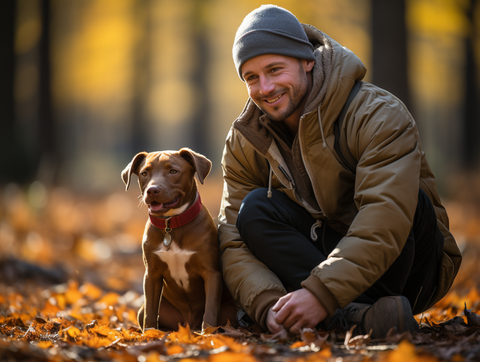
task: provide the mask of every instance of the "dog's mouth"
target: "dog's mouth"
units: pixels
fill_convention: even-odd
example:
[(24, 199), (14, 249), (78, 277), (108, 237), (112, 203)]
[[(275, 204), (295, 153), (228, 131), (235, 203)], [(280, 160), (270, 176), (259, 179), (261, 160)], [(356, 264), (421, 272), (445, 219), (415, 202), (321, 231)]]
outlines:
[(158, 212), (165, 211), (174, 207), (178, 204), (179, 200), (178, 196), (177, 198), (176, 198), (172, 201), (168, 203), (160, 203), (156, 201), (152, 201), (148, 206), (150, 212)]

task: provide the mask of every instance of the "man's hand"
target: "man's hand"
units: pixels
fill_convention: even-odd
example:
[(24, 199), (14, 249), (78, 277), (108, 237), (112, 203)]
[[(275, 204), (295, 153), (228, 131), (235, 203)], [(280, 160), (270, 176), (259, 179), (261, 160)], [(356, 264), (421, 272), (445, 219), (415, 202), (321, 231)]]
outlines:
[(271, 309), (274, 307), (271, 307), (268, 311), (266, 323), (269, 330), (272, 334), (275, 334), (285, 330), (285, 329), (282, 325), (278, 324), (275, 322), (276, 312), (275, 312)]
[(279, 299), (277, 303), (270, 309), (267, 318), (267, 324), (271, 332), (273, 332), (268, 323), (268, 320), (271, 314), (274, 318), (274, 324), (283, 326), (284, 328), (292, 333), (299, 334), (303, 328), (313, 328), (324, 319), (328, 313), (319, 301), (311, 292), (303, 288), (290, 293)]

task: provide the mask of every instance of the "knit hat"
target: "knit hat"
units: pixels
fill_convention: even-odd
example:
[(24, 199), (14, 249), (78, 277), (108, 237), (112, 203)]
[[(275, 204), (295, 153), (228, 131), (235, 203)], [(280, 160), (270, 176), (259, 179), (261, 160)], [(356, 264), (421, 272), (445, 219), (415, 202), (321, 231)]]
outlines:
[(254, 10), (246, 16), (237, 31), (233, 47), (233, 59), (239, 75), (243, 82), (241, 67), (246, 61), (257, 56), (267, 54), (275, 54), (310, 60), (315, 60), (313, 46), (308, 40), (308, 38), (301, 24), (295, 16), (289, 11), (283, 8), (273, 5), (264, 5)]

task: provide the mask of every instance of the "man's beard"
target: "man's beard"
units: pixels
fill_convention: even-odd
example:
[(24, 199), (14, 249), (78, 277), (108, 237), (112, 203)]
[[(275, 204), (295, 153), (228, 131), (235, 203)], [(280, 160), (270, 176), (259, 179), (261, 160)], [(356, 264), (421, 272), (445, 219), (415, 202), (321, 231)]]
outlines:
[[(273, 113), (269, 112), (261, 107), (257, 105), (270, 120), (273, 121), (280, 122), (285, 120), (293, 114), (298, 107), (301, 102), (301, 99), (298, 103), (291, 100), (290, 100), (288, 104), (286, 109), (282, 113), (278, 114), (279, 113)], [(281, 106), (277, 106), (272, 109), (276, 112), (280, 107)]]
[[(275, 93), (279, 94), (284, 93), (283, 97), (289, 94), (289, 101), (285, 110), (281, 114), (276, 113), (272, 113), (268, 111), (259, 105), (263, 103), (263, 98), (257, 103), (255, 100), (254, 102), (261, 111), (272, 121), (280, 122), (284, 121), (294, 113), (303, 102), (308, 95), (308, 87), (306, 81), (303, 88), (297, 89), (296, 88), (290, 89), (287, 88)], [(276, 112), (281, 106), (277, 106), (272, 109)], [(296, 93), (298, 95), (296, 97), (292, 97), (292, 93)]]

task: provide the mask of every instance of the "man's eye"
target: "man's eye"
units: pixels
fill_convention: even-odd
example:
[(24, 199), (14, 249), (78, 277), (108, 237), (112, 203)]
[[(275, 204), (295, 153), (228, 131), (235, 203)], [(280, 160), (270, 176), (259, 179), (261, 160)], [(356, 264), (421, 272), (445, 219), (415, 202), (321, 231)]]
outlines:
[(171, 169), (170, 172), (170, 174), (176, 174), (179, 172), (177, 170), (173, 169)]

